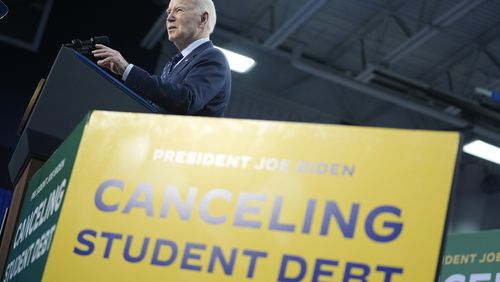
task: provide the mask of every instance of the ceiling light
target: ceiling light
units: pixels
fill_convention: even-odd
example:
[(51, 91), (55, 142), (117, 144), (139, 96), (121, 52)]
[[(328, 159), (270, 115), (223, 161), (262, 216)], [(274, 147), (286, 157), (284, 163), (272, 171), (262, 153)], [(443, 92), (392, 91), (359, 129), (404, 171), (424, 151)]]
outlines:
[(255, 60), (251, 58), (242, 55), (216, 46), (216, 48), (217, 48), (223, 52), (227, 59), (229, 63), (231, 70), (241, 73), (245, 73), (251, 70), (256, 64)]
[(469, 154), (473, 155), (477, 157), (482, 158), (495, 163), (500, 164), (500, 148), (482, 141), (480, 140), (476, 140), (468, 144), (463, 147), (463, 151)]

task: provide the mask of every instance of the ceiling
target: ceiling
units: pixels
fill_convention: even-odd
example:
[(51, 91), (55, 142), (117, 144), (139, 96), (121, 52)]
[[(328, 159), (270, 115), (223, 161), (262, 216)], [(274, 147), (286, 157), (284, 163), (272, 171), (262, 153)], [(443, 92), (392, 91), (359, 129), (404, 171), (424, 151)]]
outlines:
[[(478, 93), (477, 88), (500, 91), (500, 0), (254, 0), (250, 1), (214, 0), (218, 18), (216, 29), (211, 38), (216, 45), (253, 57), (258, 65), (247, 74), (233, 73), (233, 94), (227, 117), (314, 122), (416, 129), (455, 130), (462, 132), (466, 142), (477, 137), (500, 146), (500, 103)], [(5, 41), (0, 43), (0, 50), (12, 71), (0, 84), (11, 106), (1, 106), (7, 123), (2, 125), (3, 144), (8, 147), (17, 142), (13, 132), (39, 78), (47, 74), (60, 44), (75, 38), (87, 39), (92, 36), (105, 34), (110, 35), (113, 47), (119, 49), (129, 61), (158, 72), (175, 50), (164, 36), (164, 10), (169, 0), (137, 1), (86, 1), (76, 5), (71, 1), (30, 1), (52, 6), (38, 46), (31, 41), (31, 49)], [(500, 176), (499, 167), (464, 155), (460, 163), (459, 192), (454, 198), (454, 214), (463, 220), (455, 222), (455, 230), (500, 228), (500, 222), (489, 215), (498, 212), (500, 194), (486, 193), (480, 187), (487, 175)], [(475, 212), (464, 212), (462, 207), (477, 208)]]
[(499, 144), (499, 105), (476, 93), (475, 87), (492, 90), (500, 89), (500, 21), (495, 11), (500, 11), (500, 1), (429, 1), (421, 0), (408, 1), (304, 0), (300, 1), (270, 0), (240, 2), (219, 0), (217, 4), (219, 19), (214, 40), (229, 48), (238, 49), (257, 59), (259, 65), (251, 74), (236, 77), (237, 82), (241, 81), (252, 93), (254, 87), (267, 93), (314, 109), (350, 124), (439, 129), (462, 129)]

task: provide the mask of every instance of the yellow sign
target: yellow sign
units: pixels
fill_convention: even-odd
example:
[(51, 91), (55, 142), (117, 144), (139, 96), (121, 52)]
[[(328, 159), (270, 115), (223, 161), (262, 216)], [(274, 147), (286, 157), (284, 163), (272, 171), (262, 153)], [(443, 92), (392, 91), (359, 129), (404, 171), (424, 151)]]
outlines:
[(456, 133), (224, 119), (102, 112), (94, 112), (86, 125), (43, 277), (44, 281), (363, 281), (434, 281), (436, 272), (460, 136)]

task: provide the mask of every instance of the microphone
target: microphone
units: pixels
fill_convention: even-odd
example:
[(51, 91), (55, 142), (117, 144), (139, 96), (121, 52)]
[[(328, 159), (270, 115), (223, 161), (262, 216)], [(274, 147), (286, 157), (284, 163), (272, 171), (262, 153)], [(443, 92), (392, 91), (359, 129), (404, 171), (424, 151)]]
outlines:
[(9, 10), (7, 6), (0, 0), (0, 19), (1, 19), (7, 14)]
[(98, 44), (102, 44), (108, 46), (110, 45), (110, 41), (108, 36), (95, 36), (97, 37), (93, 37), (88, 40), (83, 41), (79, 39), (74, 39), (69, 43), (63, 44), (64, 47), (72, 48), (72, 49), (85, 55), (90, 55), (91, 51), (95, 50), (95, 45)]

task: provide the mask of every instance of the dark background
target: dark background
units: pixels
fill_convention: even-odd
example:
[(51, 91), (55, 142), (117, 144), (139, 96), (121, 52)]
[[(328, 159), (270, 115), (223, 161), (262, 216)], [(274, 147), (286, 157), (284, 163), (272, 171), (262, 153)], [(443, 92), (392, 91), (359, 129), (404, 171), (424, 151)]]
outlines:
[[(10, 157), (19, 137), (16, 132), (25, 110), (40, 79), (46, 77), (61, 45), (69, 42), (75, 38), (86, 40), (94, 36), (106, 35), (110, 37), (111, 46), (117, 48), (130, 62), (140, 62), (141, 66), (150, 70), (154, 69), (159, 51), (155, 49), (147, 51), (139, 47), (140, 42), (151, 26), (164, 9), (164, 4), (144, 3), (149, 1), (91, 1), (54, 1), (39, 45), (38, 50), (30, 50), (8, 42), (0, 41), (0, 64), (1, 68), (0, 85), (0, 94), (2, 98), (0, 106), (0, 187), (12, 189), (12, 185), (7, 172), (7, 168)], [(34, 41), (36, 33), (39, 28), (43, 10), (51, 2), (45, 1), (33, 1), (12, 0), (3, 2), (10, 8), (9, 14), (0, 21), (0, 35), (31, 45)], [(126, 4), (127, 8), (122, 7)]]

